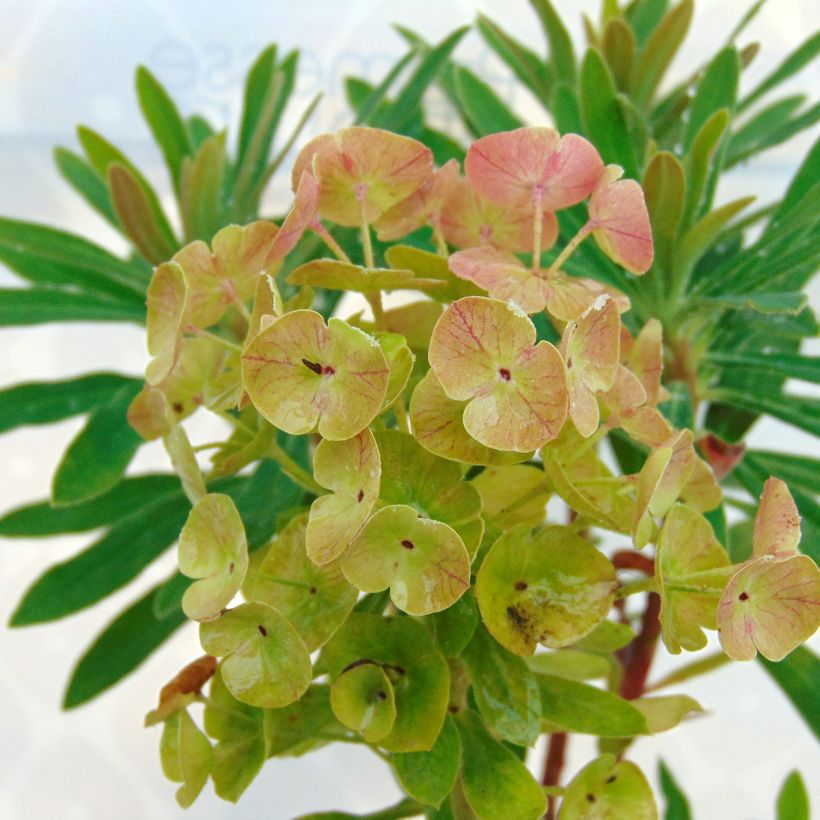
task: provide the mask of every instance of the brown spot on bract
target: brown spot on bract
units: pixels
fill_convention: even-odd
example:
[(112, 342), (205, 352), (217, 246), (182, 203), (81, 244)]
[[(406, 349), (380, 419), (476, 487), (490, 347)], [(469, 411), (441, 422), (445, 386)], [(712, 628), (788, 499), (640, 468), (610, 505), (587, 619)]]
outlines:
[(383, 701), (387, 699), (387, 693), (382, 690), (377, 690), (376, 695), (378, 699)]
[(607, 785), (615, 782), (617, 778), (617, 775), (612, 774), (606, 781)]
[(257, 628), (259, 632), (262, 637), (267, 637), (268, 633), (266, 629), (263, 625), (259, 624)]
[(745, 592), (743, 592), (739, 595), (738, 600), (742, 601), (746, 601), (749, 597), (749, 595)]
[(310, 587), (309, 592), (311, 595), (315, 595), (317, 593), (317, 589), (315, 586), (311, 586), (313, 587)]
[(318, 375), (321, 375), (323, 371), (322, 366), (318, 363), (312, 362), (304, 358), (300, 361), (310, 370)]
[(184, 405), (180, 402), (174, 402), (172, 406), (173, 410), (178, 414), (182, 414), (184, 410)]
[(590, 793), (586, 795), (586, 798), (588, 802), (592, 803), (596, 802), (596, 799), (594, 795)]
[(515, 589), (518, 591), (523, 591), (527, 589), (528, 587), (527, 583), (524, 581), (518, 581), (515, 585)]
[(363, 501), (364, 497), (364, 492), (361, 488), (358, 492), (357, 496), (357, 500), (360, 504)]
[(322, 375), (326, 376), (330, 376), (334, 375), (336, 371), (334, 367), (330, 365), (326, 365), (321, 371)]
[(526, 624), (526, 620), (519, 610), (513, 606), (508, 606), (506, 612), (507, 616), (514, 624), (517, 628), (521, 628)]
[(401, 541), (401, 546), (408, 550), (412, 550), (416, 547), (415, 546), (412, 541), (408, 540), (410, 539), (406, 539)]
[(448, 712), (451, 714), (457, 714), (459, 711), (459, 707), (453, 704), (448, 707)]
[(233, 561), (229, 565), (229, 569), (228, 567), (229, 574), (232, 574), (233, 573), (235, 569), (235, 565)]
[(501, 379), (505, 381), (511, 381), (511, 373), (509, 369), (505, 368), (499, 368), (498, 372)]

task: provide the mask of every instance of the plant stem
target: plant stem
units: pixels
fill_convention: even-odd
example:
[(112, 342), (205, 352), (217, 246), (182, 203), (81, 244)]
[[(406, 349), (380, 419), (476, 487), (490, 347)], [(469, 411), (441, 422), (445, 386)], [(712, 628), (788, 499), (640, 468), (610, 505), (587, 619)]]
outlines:
[(314, 478), (293, 459), (274, 439), (268, 445), (266, 455), (279, 463), (285, 473), (295, 482), (309, 492), (317, 496), (327, 494), (328, 491), (316, 482)]
[(431, 223), (433, 231), (433, 240), (439, 255), (445, 258), (449, 257), (449, 251), (447, 243), (441, 230), (437, 223)]
[(345, 252), (317, 217), (311, 224), (311, 228), (324, 242), (331, 251), (339, 260), (349, 264), (352, 262)]
[(592, 222), (587, 222), (564, 248), (559, 255), (550, 266), (547, 272), (548, 276), (553, 274), (560, 270), (561, 267), (574, 252), (587, 235), (592, 232), (594, 226)]
[[(558, 786), (565, 760), (565, 754), (568, 738), (567, 733), (559, 732), (550, 735), (548, 749), (542, 781), (543, 786)], [(547, 820), (555, 820), (556, 800), (554, 795), (548, 795), (548, 806), (546, 816)]]
[(620, 655), (624, 668), (624, 675), (621, 682), (620, 693), (625, 699), (630, 700), (640, 697), (643, 693), (660, 632), (659, 614), (660, 610), (660, 597), (657, 593), (651, 592), (648, 597), (647, 604), (641, 620), (641, 628), (639, 633), (633, 641), (621, 651)]
[(653, 576), (651, 577), (636, 580), (622, 584), (616, 593), (616, 598), (625, 598), (632, 595), (644, 592), (658, 592), (658, 580)]

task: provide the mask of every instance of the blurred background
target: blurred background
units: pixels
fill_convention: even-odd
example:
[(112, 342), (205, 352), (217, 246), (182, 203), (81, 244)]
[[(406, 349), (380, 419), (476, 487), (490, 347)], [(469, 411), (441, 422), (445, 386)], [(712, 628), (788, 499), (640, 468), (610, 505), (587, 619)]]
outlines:
[[(317, 90), (326, 93), (304, 136), (339, 127), (349, 121), (342, 81), (349, 73), (377, 81), (405, 49), (390, 22), (406, 23), (434, 41), (483, 11), (538, 51), (545, 47), (527, 0), (351, 0), (261, 1), (161, 0), (0, 0), (0, 214), (67, 228), (119, 251), (122, 247), (109, 227), (61, 181), (50, 157), (56, 143), (75, 148), (74, 126), (82, 122), (103, 133), (131, 157), (160, 192), (170, 192), (160, 156), (154, 151), (133, 90), (133, 69), (144, 63), (158, 76), (186, 115), (197, 111), (218, 125), (237, 122), (245, 71), (268, 42), (302, 50), (297, 90), (282, 132), (286, 133)], [(142, 729), (143, 716), (154, 704), (160, 687), (189, 659), (200, 654), (195, 628), (189, 624), (126, 681), (88, 705), (66, 715), (58, 706), (71, 667), (106, 621), (168, 571), (175, 558), (171, 553), (145, 571), (135, 584), (97, 606), (55, 624), (10, 631), (4, 625), (24, 590), (45, 568), (89, 544), (90, 535), (36, 541), (0, 542), (0, 813), (5, 820), (169, 819), (183, 816), (158, 766), (159, 729)], [(692, 800), (695, 817), (707, 820), (741, 820), (773, 818), (775, 795), (787, 772), (798, 767), (808, 782), (816, 812), (820, 806), (820, 752), (808, 730), (758, 664), (731, 664), (685, 687), (708, 712), (669, 734), (637, 741), (631, 754), (655, 784), (658, 757), (664, 758)], [(386, 766), (366, 749), (341, 745), (302, 758), (270, 761), (236, 807), (220, 802), (207, 787), (188, 817), (281, 820), (324, 808), (366, 813), (391, 803), (400, 795)], [(65, 378), (94, 369), (140, 374), (147, 359), (142, 329), (74, 323), (30, 330), (0, 329), (0, 388), (24, 380)], [(1, 439), (0, 509), (44, 498), (64, 446), (83, 424), (79, 418), (51, 427), (21, 429)], [(764, 47), (743, 80), (751, 86), (820, 24), (817, 0), (778, 0), (767, 5), (739, 42), (761, 39)], [(727, 177), (719, 199), (760, 192), (764, 201), (781, 193), (816, 132), (762, 155), (752, 169), (740, 166)], [(716, 50), (752, 0), (698, 0), (693, 29), (675, 65), (687, 65)], [(484, 77), (519, 114), (538, 125), (539, 109), (472, 32), (458, 48), (457, 56)], [(806, 453), (817, 446), (812, 438), (768, 419), (751, 433), (750, 444)], [(554, 0), (580, 39), (582, 10), (597, 16), (598, 0)], [(168, 468), (162, 448), (152, 445), (141, 448), (131, 472)], [(595, 753), (592, 741), (572, 739), (566, 771), (570, 775)], [(263, 211), (275, 214), (288, 206), (287, 175), (282, 175)], [(799, 75), (797, 90), (820, 87), (820, 68), (815, 64)], [(432, 95), (429, 102), (437, 125), (447, 123), (446, 102)], [(660, 653), (654, 678), (682, 663)], [(0, 269), (0, 287), (16, 281)], [(195, 419), (203, 435), (213, 422)], [(811, 297), (816, 308), (820, 300), (816, 281)], [(532, 758), (540, 768), (542, 748)]]

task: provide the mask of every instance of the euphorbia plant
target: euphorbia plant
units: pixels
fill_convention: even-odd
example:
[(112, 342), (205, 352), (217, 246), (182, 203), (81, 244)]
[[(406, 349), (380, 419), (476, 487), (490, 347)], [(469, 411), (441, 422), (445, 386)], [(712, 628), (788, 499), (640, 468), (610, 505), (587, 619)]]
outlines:
[[(648, 594), (669, 652), (703, 648), (706, 629), (717, 629), (728, 658), (779, 660), (812, 634), (820, 621), (820, 572), (811, 558), (798, 554), (799, 517), (785, 484), (771, 478), (763, 491), (750, 559), (733, 564), (704, 515), (721, 503), (721, 492), (710, 466), (695, 452), (692, 431), (675, 428), (656, 406), (664, 399), (661, 326), (651, 321), (633, 335), (621, 322), (630, 300), (613, 287), (565, 274), (562, 266), (589, 236), (615, 262), (638, 276), (652, 264), (652, 234), (642, 192), (584, 138), (543, 127), (502, 132), (476, 141), (467, 152), (464, 178), (453, 163), (434, 171), (431, 151), (413, 139), (364, 126), (310, 140), (295, 160), (293, 208), (280, 227), (266, 221), (222, 230), (209, 247), (198, 240), (155, 269), (148, 291), (148, 383), (130, 404), (129, 419), (146, 438), (162, 438), (193, 507), (179, 534), (179, 575), (157, 594), (198, 623), (203, 652), (164, 689), (148, 723), (163, 723), (160, 755), (182, 805), (191, 804), (210, 777), (220, 797), (237, 800), (269, 755), (302, 754), (331, 741), (367, 744), (392, 765), (408, 798), (386, 815), (540, 818), (560, 798), (560, 817), (656, 817), (655, 798), (641, 770), (624, 758), (632, 738), (670, 729), (701, 706), (685, 695), (646, 696), (646, 628), (636, 640), (629, 598)], [(259, 544), (249, 539), (226, 477), (257, 461), (276, 464), (299, 493), (277, 511), (274, 538)], [(522, 761), (543, 731), (554, 739), (575, 731), (600, 736), (605, 752), (570, 780), (537, 782)], [(214, 451), (203, 475), (182, 421), (202, 405), (233, 424), (229, 439), (204, 445)], [(601, 441), (616, 429), (649, 451), (644, 464), (633, 474), (614, 472), (600, 456)], [(372, 311), (327, 319), (311, 308), (315, 288), (362, 292)], [(547, 268), (540, 251), (555, 240), (555, 212), (587, 201), (588, 219)], [(331, 255), (293, 268), (284, 297), (276, 275), (308, 231), (324, 239)], [(426, 223), (436, 237), (437, 253), (392, 243), (378, 268), (371, 237), (373, 228), (398, 240)], [(359, 228), (361, 256), (352, 260), (330, 236), (334, 221)], [(405, 304), (384, 309), (383, 292), (414, 292)], [(559, 518), (546, 513), (551, 496), (565, 502)], [(205, 706), (201, 726), (191, 713), (198, 702)], [(585, 682), (605, 677), (604, 689)]]

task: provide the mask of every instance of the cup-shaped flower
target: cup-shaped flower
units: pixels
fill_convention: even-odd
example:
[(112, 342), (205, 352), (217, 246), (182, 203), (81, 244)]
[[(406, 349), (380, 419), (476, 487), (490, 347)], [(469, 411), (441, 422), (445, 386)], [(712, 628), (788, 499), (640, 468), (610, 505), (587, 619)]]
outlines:
[(484, 137), (472, 143), (465, 159), (465, 172), (476, 190), (493, 201), (511, 205), (530, 204), (539, 199), (544, 211), (554, 211), (571, 206), (585, 199), (594, 190), (603, 169), (603, 164), (597, 151), (589, 141), (575, 134), (568, 134), (562, 137), (554, 129), (546, 127), (525, 127)]
[(725, 588), (718, 604), (717, 619), (720, 640), (726, 654), (736, 660), (752, 660), (758, 651), (771, 661), (778, 661), (810, 637), (820, 626), (820, 571), (811, 557), (796, 553), (801, 534), (799, 513), (786, 485), (777, 478), (769, 478), (765, 484), (755, 522), (752, 558), (740, 566)]
[(716, 538), (709, 522), (701, 515), (683, 504), (674, 504), (667, 515), (659, 536), (655, 564), (655, 573), (660, 583), (661, 605), (660, 619), (664, 644), (671, 653), (678, 654), (681, 650), (696, 651), (703, 648), (707, 641), (702, 629), (716, 629), (716, 601), (726, 582), (725, 568), (730, 564), (725, 550)]
[(618, 372), (620, 353), (620, 318), (614, 301), (607, 296), (602, 296), (575, 321), (568, 324), (562, 337), (561, 348), (566, 364), (569, 396), (569, 415), (582, 437), (589, 437), (597, 430), (600, 418), (596, 392), (613, 388)]
[(415, 440), (429, 452), (447, 459), (473, 465), (509, 464), (527, 460), (533, 453), (509, 453), (493, 449), (480, 443), (469, 434), (463, 424), (463, 413), (467, 402), (450, 399), (442, 388), (434, 372), (430, 369), (416, 386), (411, 397), (409, 412)]
[(606, 255), (632, 273), (641, 274), (646, 272), (652, 264), (654, 253), (650, 222), (642, 188), (636, 181), (620, 179), (624, 170), (616, 165), (607, 165), (589, 200), (590, 227), (597, 242)]
[(226, 612), (217, 619), (200, 625), (200, 641), (205, 652), (224, 659), (221, 665), (221, 676), (227, 688), (234, 697), (245, 703), (263, 708), (280, 708), (296, 701), (307, 689), (313, 676), (309, 653), (297, 630), (282, 614), (267, 604), (254, 602), (244, 604)]
[(432, 151), (416, 140), (376, 128), (353, 126), (331, 134), (321, 135), (308, 143), (297, 157), (293, 171), (294, 184), (300, 179), (303, 171), (310, 171), (320, 184), (319, 215), (341, 225), (358, 226), (363, 222), (373, 223), (388, 210), (409, 196), (429, 179), (433, 171)]
[[(471, 248), (481, 246), (490, 246), (514, 252), (531, 252), (533, 248), (533, 219), (531, 203), (527, 202), (514, 205), (498, 202), (481, 195), (472, 185), (468, 179), (461, 179), (452, 185), (442, 210), (440, 223), (443, 235), (448, 242), (460, 248)], [(553, 246), (558, 236), (557, 219), (552, 211), (544, 210), (541, 217), (541, 248), (546, 251)]]
[(276, 427), (294, 435), (308, 433), (317, 427), (322, 437), (336, 441), (351, 438), (367, 426), (381, 409), (388, 383), (389, 368), (378, 343), (364, 332), (337, 318), (331, 318), (326, 326), (321, 315), (309, 310), (297, 310), (286, 314), (256, 335), (242, 355), (242, 372), (245, 388), (256, 409)]
[(344, 575), (355, 586), (364, 592), (379, 592), (389, 587), (391, 599), (397, 608), (412, 615), (424, 615), (446, 609), (462, 596), (470, 584), (470, 558), (462, 540), (454, 529), (444, 523), (420, 517), (416, 510), (406, 505), (388, 505), (374, 514), (341, 558)]
[(566, 418), (568, 401), (564, 363), (555, 347), (545, 341), (536, 342), (536, 329), (525, 314), (507, 303), (483, 297), (466, 297), (455, 302), (446, 309), (434, 328), (429, 349), (429, 361), (445, 393), (452, 399), (468, 402), (463, 412), (463, 422), (467, 432), (485, 446), (500, 450), (525, 452), (536, 449), (557, 436)]
[(313, 461), (314, 477), (318, 483), (333, 492), (318, 497), (312, 504), (306, 534), (308, 555), (315, 564), (324, 565), (339, 557), (355, 537), (370, 515), (378, 499), (381, 471), (381, 462), (376, 442), (370, 430), (366, 428), (348, 440), (336, 442), (324, 440), (317, 446)]
[(391, 681), (381, 666), (373, 662), (366, 662), (344, 671), (334, 682), (331, 688), (330, 700), (333, 711), (340, 723), (360, 733), (366, 742), (375, 744), (387, 737), (393, 729), (396, 716), (395, 694)]
[(201, 621), (215, 617), (229, 604), (238, 591), (244, 579), (248, 564), (248, 549), (243, 523), (232, 499), (224, 494), (208, 494), (198, 501), (192, 510), (180, 534), (178, 553), (179, 568), (184, 575), (197, 579), (185, 592), (182, 601), (183, 610), (190, 619)]
[(450, 269), (458, 277), (476, 284), (496, 299), (513, 302), (529, 315), (546, 309), (555, 319), (563, 322), (575, 320), (603, 295), (609, 295), (616, 304), (619, 312), (625, 312), (631, 306), (628, 298), (619, 292), (592, 279), (568, 276), (560, 271), (552, 272), (545, 269), (533, 270), (527, 267), (512, 253), (489, 246), (458, 251), (449, 258)]
[(307, 515), (300, 515), (293, 519), (262, 552), (262, 556), (255, 555), (242, 591), (247, 599), (270, 605), (287, 618), (296, 629), (310, 652), (314, 651), (322, 646), (346, 619), (356, 602), (357, 592), (344, 578), (337, 562), (318, 567), (309, 559), (306, 548)]
[(548, 526), (533, 536), (528, 525), (518, 525), (508, 530), (495, 542), (482, 563), (476, 582), (476, 595), (483, 620), (492, 636), (508, 650), (519, 655), (532, 655), (538, 643), (551, 648), (559, 648), (575, 643), (605, 618), (613, 602), (617, 583), (613, 566), (605, 556), (582, 538), (563, 526)]

